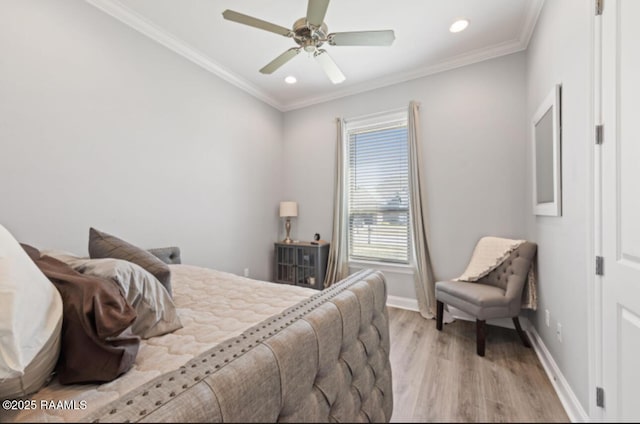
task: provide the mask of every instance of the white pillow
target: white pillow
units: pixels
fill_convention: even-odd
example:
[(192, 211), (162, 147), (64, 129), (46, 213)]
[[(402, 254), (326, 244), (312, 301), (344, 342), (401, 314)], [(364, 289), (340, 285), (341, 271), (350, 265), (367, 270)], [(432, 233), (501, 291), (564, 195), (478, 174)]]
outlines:
[(32, 261), (20, 245), (4, 227), (0, 224), (0, 399), (20, 397), (36, 391), (45, 384), (57, 362), (59, 351), (61, 327), (63, 310), (61, 297), (55, 287)]

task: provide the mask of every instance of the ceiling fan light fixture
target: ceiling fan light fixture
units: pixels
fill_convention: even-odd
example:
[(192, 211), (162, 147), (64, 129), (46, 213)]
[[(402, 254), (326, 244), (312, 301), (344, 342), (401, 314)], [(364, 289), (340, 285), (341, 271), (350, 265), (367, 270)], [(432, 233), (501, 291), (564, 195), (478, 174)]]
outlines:
[(469, 25), (469, 21), (466, 19), (460, 19), (458, 20), (457, 20), (450, 26), (449, 31), (453, 33), (457, 33), (462, 31), (466, 29)]
[(296, 77), (290, 75), (285, 78), (285, 82), (288, 84), (295, 84), (297, 81)]
[[(231, 10), (225, 10), (222, 15), (224, 19), (290, 38), (298, 45), (285, 51), (258, 71), (263, 74), (268, 75), (272, 74), (303, 51), (315, 59), (331, 82), (335, 84), (342, 83), (346, 78), (335, 62), (322, 47), (324, 43), (334, 46), (390, 46), (395, 40), (394, 30), (353, 31), (345, 32), (329, 33), (327, 25), (324, 20), (330, 0), (307, 0), (307, 15), (295, 21), (291, 30), (281, 26)], [(291, 84), (295, 82), (285, 81)]]

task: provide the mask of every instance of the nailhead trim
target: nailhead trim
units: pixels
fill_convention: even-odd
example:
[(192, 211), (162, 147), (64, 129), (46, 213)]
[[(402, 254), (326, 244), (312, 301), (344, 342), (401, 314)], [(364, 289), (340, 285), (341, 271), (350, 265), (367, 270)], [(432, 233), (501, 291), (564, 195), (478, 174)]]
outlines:
[[(373, 275), (374, 271), (360, 275), (357, 279), (353, 278), (355, 275), (347, 278), (343, 284), (333, 286), (312, 296), (309, 300), (293, 307), (281, 313), (281, 315), (265, 324), (260, 327), (264, 329), (296, 311), (303, 309), (303, 307), (309, 306), (306, 310), (298, 314), (283, 325), (279, 326), (275, 331), (271, 331), (268, 335), (264, 335), (254, 343), (259, 344), (263, 340), (278, 333), (279, 331), (292, 324), (299, 319), (335, 297), (352, 286), (352, 285)], [(250, 350), (254, 345), (249, 343), (246, 348), (239, 349), (241, 354), (237, 353), (233, 354), (233, 359), (225, 358), (222, 364), (215, 364), (213, 368), (217, 370)], [(235, 343), (240, 344), (240, 338), (247, 340), (247, 332), (236, 337)], [(179, 368), (181, 375), (186, 375), (188, 363)], [(170, 399), (176, 397), (177, 393), (173, 390), (169, 395)], [(140, 417), (146, 415), (148, 411), (145, 409), (139, 412)], [(193, 379), (196, 383), (203, 378), (196, 375)], [(186, 390), (191, 385), (184, 383), (181, 388)], [(129, 399), (125, 404), (129, 406), (133, 404), (133, 399)], [(160, 400), (156, 400), (155, 405), (160, 406), (164, 403)], [(171, 382), (176, 380), (173, 374), (167, 380)], [(141, 395), (145, 397), (149, 395), (149, 391), (145, 390)], [(114, 408), (108, 413), (113, 414), (117, 413), (117, 409)], [(196, 368), (198, 364), (192, 363), (190, 368)], [(206, 369), (205, 374), (210, 375), (212, 371)], [(158, 388), (162, 386), (162, 383), (158, 383), (154, 386)], [(233, 343), (231, 340), (228, 348), (233, 348)], [(216, 357), (216, 353), (210, 353), (211, 358)], [(249, 331), (248, 336), (254, 335), (254, 331)], [(206, 357), (200, 361), (203, 363), (207, 362)], [(224, 348), (219, 348), (220, 353), (224, 352)], [(259, 332), (260, 328), (255, 328), (255, 332)], [(91, 422), (100, 422), (98, 418)], [(341, 356), (339, 360), (344, 362)], [(128, 419), (124, 422), (131, 422)], [(370, 368), (371, 364), (367, 364)], [(355, 388), (352, 383), (352, 388)]]

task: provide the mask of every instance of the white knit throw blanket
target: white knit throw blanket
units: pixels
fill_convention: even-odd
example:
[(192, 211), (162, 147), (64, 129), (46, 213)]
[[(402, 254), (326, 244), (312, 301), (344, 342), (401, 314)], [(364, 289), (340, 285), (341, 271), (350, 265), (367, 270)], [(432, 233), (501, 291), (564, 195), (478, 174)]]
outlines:
[[(484, 237), (479, 240), (474, 250), (470, 261), (464, 273), (454, 280), (459, 281), (473, 282), (478, 280), (487, 275), (502, 264), (511, 254), (512, 252), (525, 242), (525, 240), (516, 240), (494, 237)], [(533, 260), (528, 273), (528, 277), (523, 290), (522, 301), (522, 308), (537, 310), (537, 304), (536, 280), (534, 272)]]

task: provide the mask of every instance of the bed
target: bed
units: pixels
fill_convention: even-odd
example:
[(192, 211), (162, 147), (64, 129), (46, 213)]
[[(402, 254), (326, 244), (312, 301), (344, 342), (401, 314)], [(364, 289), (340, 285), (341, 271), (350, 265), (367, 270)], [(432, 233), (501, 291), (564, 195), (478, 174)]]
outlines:
[(171, 264), (174, 298), (183, 326), (175, 332), (143, 341), (133, 369), (111, 382), (99, 385), (61, 385), (55, 380), (27, 399), (36, 408), (16, 410), (0, 410), (0, 422), (274, 422), (278, 421), (309, 422), (370, 422), (390, 421), (393, 403), (389, 351), (389, 337), (385, 279), (380, 272), (364, 270), (323, 291), (257, 281), (205, 268), (178, 264)]

